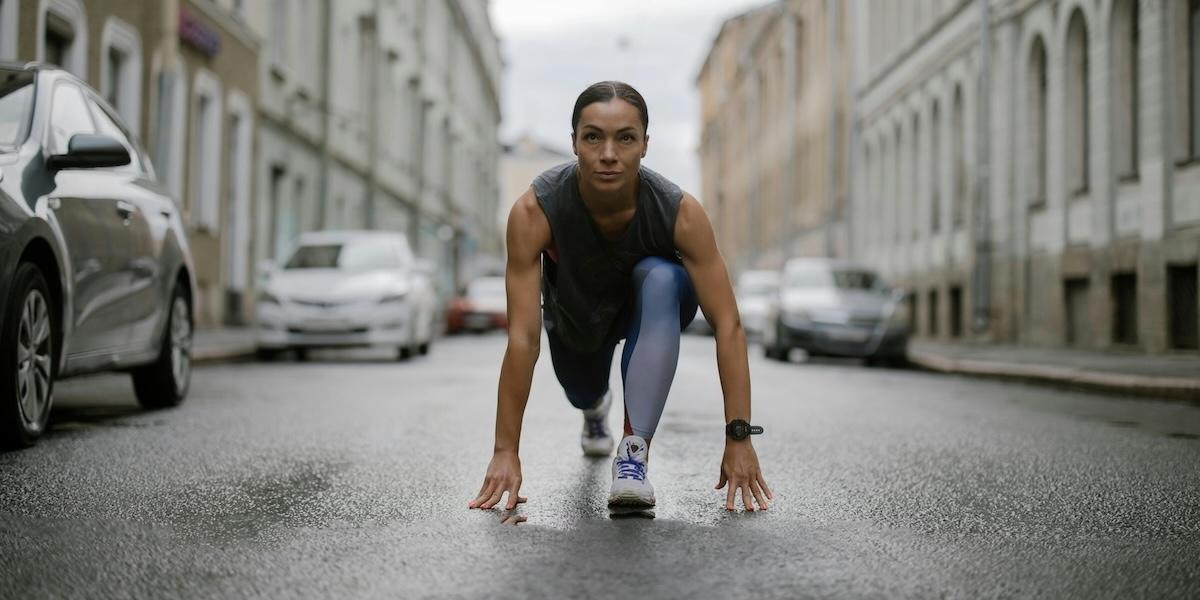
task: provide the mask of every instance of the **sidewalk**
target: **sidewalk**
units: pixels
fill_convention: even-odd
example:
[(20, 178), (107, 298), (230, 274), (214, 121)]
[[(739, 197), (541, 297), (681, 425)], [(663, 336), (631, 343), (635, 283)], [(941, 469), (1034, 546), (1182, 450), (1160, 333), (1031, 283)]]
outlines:
[(192, 359), (194, 363), (204, 363), (236, 360), (251, 357), (255, 354), (256, 346), (254, 339), (254, 332), (252, 328), (223, 328), (201, 329), (196, 330), (194, 334)]
[(1115, 393), (1200, 402), (1200, 355), (1151, 355), (1115, 352), (1098, 352), (1052, 348), (936, 342), (913, 340), (909, 347), (909, 360), (917, 365), (937, 372), (1015, 379), (1068, 386)]

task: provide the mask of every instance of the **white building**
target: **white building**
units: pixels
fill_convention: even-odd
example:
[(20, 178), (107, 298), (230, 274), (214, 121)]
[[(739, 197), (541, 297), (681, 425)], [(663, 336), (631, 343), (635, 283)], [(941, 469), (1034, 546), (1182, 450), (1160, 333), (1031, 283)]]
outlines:
[(462, 265), (475, 253), (496, 251), (492, 220), (498, 195), (499, 47), (488, 20), (486, 0), (268, 0), (244, 3), (247, 19), (264, 39), (260, 72), (260, 135), (257, 186), (259, 214), (271, 216), (257, 222), (256, 257), (279, 260), (301, 232), (320, 229), (367, 228), (407, 232), (418, 254), (438, 264), (443, 292), (451, 290), (462, 276)]
[(1197, 264), (1200, 260), (1200, 0), (856, 0), (850, 5), (855, 132), (851, 246), (853, 255), (877, 266), (910, 291), (918, 330), (922, 335), (1103, 349), (1118, 346), (1157, 352), (1198, 347)]

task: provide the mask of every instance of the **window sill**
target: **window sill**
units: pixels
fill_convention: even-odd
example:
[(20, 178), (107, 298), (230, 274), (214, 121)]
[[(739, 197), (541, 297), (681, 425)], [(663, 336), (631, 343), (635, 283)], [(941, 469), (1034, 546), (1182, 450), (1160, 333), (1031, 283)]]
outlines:
[(272, 63), (269, 68), (269, 72), (271, 76), (276, 82), (281, 83), (287, 80), (287, 74), (283, 66), (277, 63)]
[(1089, 194), (1089, 189), (1086, 185), (1081, 187), (1078, 187), (1071, 192), (1071, 199), (1073, 200), (1086, 199)]
[(1030, 212), (1040, 211), (1046, 209), (1047, 205), (1047, 200), (1043, 197), (1038, 197), (1028, 201), (1028, 208)]
[(1200, 155), (1175, 160), (1175, 167), (1179, 169), (1185, 169), (1190, 168), (1200, 163)]
[(1132, 172), (1118, 175), (1118, 183), (1124, 184), (1131, 183), (1136, 183), (1140, 182), (1140, 174), (1137, 172)]

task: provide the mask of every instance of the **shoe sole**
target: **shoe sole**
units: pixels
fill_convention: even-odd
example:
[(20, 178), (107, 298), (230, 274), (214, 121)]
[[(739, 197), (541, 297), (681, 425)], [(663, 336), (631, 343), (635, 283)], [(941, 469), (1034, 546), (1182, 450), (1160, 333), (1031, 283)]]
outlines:
[(650, 508), (655, 506), (655, 499), (652, 497), (648, 499), (633, 492), (622, 492), (620, 493), (610, 494), (608, 502), (610, 507), (621, 507)]

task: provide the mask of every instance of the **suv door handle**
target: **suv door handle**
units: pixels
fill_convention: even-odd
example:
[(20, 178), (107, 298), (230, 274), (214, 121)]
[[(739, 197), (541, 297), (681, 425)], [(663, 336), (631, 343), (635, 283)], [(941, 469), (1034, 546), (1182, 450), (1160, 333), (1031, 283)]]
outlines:
[(118, 200), (116, 204), (116, 210), (122, 217), (127, 218), (138, 210), (134, 204), (124, 200)]

